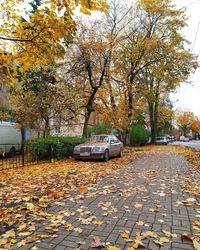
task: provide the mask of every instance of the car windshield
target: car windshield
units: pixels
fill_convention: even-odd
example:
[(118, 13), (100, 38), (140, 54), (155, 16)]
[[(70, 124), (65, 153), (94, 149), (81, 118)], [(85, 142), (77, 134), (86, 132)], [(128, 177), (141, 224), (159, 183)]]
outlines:
[(162, 137), (157, 137), (156, 140), (164, 140), (164, 138)]
[(90, 137), (90, 141), (99, 142), (107, 142), (105, 143), (109, 142), (109, 137), (108, 136), (94, 135)]

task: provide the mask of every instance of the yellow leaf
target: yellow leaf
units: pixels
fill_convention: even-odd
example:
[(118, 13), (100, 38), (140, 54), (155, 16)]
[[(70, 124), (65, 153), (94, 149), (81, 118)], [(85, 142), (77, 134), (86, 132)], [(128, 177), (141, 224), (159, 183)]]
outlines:
[(177, 237), (177, 235), (164, 230), (163, 229), (163, 234), (164, 232), (165, 236), (170, 237)]
[(17, 246), (20, 247), (26, 245), (26, 240), (23, 240), (19, 242), (18, 241)]
[(159, 209), (155, 208), (150, 208), (149, 211), (152, 212), (159, 212)]
[(125, 232), (121, 232), (121, 237), (127, 242), (133, 242), (133, 241), (130, 237), (130, 235), (128, 231), (123, 231)]
[(92, 222), (94, 223), (92, 224), (101, 225), (105, 222), (104, 221), (96, 220)]
[(115, 246), (110, 246), (106, 249), (109, 250), (120, 250), (120, 248)]
[(27, 203), (26, 206), (28, 210), (33, 211), (35, 207), (33, 203)]
[(18, 231), (21, 232), (26, 230), (27, 225), (24, 223), (22, 224), (20, 224), (18, 228)]
[(200, 243), (195, 237), (193, 240), (193, 245), (195, 250), (200, 250)]
[(17, 235), (21, 236), (28, 236), (32, 233), (30, 232), (26, 231), (28, 232), (22, 232)]
[(200, 227), (200, 221), (195, 221), (194, 224), (195, 225), (199, 227)]
[(142, 232), (142, 236), (146, 237), (145, 238), (149, 236), (149, 237), (156, 238), (158, 237), (158, 234), (154, 232), (150, 231), (145, 231), (147, 232)]
[(137, 202), (134, 206), (137, 208), (142, 208), (144, 206), (142, 204), (138, 203)]
[(0, 239), (0, 245), (5, 245), (7, 243), (7, 239)]
[(35, 231), (36, 230), (35, 225), (31, 225), (28, 229), (30, 231)]
[(144, 222), (142, 221), (140, 221), (135, 223), (139, 226), (143, 226), (144, 224)]
[(14, 230), (13, 229), (8, 231), (2, 236), (5, 238), (15, 238), (16, 235)]
[(155, 243), (159, 245), (164, 245), (162, 244), (170, 242), (169, 239), (165, 238), (166, 237), (162, 237), (158, 240), (154, 240)]

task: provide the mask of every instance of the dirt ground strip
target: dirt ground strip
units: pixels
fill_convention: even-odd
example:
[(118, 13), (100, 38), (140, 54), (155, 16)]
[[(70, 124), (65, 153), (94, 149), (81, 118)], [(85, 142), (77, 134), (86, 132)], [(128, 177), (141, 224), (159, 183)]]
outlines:
[[(199, 176), (191, 169), (177, 147), (154, 147), (141, 153), (139, 148), (137, 160), (132, 161), (129, 155), (129, 160), (121, 164), (120, 159), (111, 160), (110, 165), (103, 163), (105, 175), (100, 174), (103, 170), (99, 167), (101, 163), (89, 162), (96, 169), (95, 178), (98, 172), (101, 177), (92, 182), (88, 175), (82, 184), (80, 175), (86, 175), (87, 171), (79, 173), (73, 169), (68, 174), (68, 186), (59, 185), (66, 170), (60, 175), (53, 174), (49, 182), (49, 193), (54, 192), (54, 202), (49, 196), (45, 186), (45, 196), (42, 192), (43, 176), (38, 174), (36, 183), (34, 174), (28, 175), (30, 182), (20, 183), (25, 193), (18, 187), (10, 195), (10, 202), (8, 202), (8, 193), (6, 198), (1, 194), (2, 207), (1, 216), (1, 223), (0, 249), (18, 249), (22, 250), (29, 249), (53, 249), (57, 250), (68, 249), (105, 249), (114, 250), (123, 249), (132, 250), (140, 248), (149, 249), (200, 249), (200, 213)], [(10, 190), (4, 186), (13, 184), (13, 180), (7, 177), (7, 180), (0, 182), (4, 190)], [(75, 180), (83, 185), (76, 185), (79, 189), (74, 189), (75, 185), (70, 176), (75, 176)], [(30, 186), (31, 192), (36, 191), (32, 197), (27, 191), (32, 179), (34, 187)], [(19, 196), (16, 190), (20, 190), (20, 198), (13, 200), (14, 195)], [(57, 184), (58, 197), (56, 197), (56, 186), (53, 187), (53, 181)], [(37, 196), (38, 185), (43, 196)], [(113, 170), (106, 172), (106, 168), (112, 165)], [(68, 192), (70, 184), (74, 192)], [(22, 179), (15, 177), (16, 184)], [(13, 224), (7, 223), (13, 217)], [(88, 173), (94, 178), (93, 171)], [(117, 163), (124, 166), (117, 168)], [(90, 181), (86, 186), (86, 179)], [(36, 204), (40, 203), (40, 210)], [(62, 190), (64, 195), (59, 196)]]

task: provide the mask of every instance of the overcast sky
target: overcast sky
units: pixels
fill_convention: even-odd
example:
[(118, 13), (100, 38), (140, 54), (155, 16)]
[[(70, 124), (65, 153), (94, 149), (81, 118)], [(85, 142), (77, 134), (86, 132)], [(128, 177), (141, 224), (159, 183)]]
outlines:
[[(174, 102), (175, 109), (176, 107), (187, 109), (194, 112), (195, 114), (196, 115), (200, 117), (200, 69), (198, 69), (190, 78), (191, 83), (183, 83), (176, 93), (172, 95), (172, 99)], [(186, 7), (186, 13), (189, 19), (188, 20), (188, 25), (183, 31), (184, 36), (191, 42), (191, 43), (190, 47), (192, 52), (196, 54), (200, 54), (200, 4), (200, 0), (173, 0), (174, 3), (179, 7)], [(199, 56), (199, 62), (200, 60), (200, 55)]]

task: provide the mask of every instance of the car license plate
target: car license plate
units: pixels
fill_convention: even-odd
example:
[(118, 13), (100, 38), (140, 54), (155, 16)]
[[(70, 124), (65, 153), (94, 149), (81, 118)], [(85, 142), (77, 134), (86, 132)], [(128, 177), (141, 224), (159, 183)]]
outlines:
[(90, 153), (88, 152), (83, 152), (85, 153), (80, 153), (80, 156), (90, 156)]

